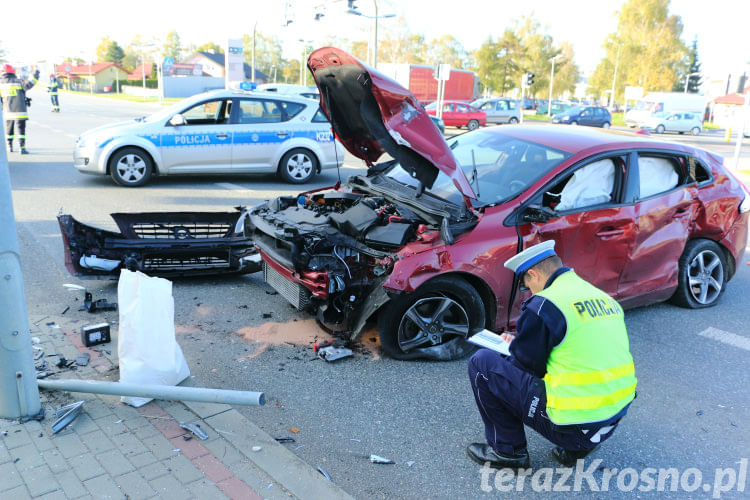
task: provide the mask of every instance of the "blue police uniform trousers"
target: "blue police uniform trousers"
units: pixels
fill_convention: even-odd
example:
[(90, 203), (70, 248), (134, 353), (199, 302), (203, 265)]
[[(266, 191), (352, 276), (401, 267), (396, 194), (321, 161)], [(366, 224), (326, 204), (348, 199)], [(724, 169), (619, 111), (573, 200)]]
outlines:
[(578, 425), (561, 426), (553, 423), (549, 418), (546, 411), (546, 394), (544, 381), (513, 364), (508, 358), (488, 349), (481, 349), (472, 356), (468, 364), (468, 371), (477, 406), (485, 426), (485, 434), (487, 443), (500, 453), (508, 455), (519, 453), (526, 449), (527, 445), (524, 424), (530, 427), (556, 445), (568, 450), (590, 450), (612, 435), (615, 425), (602, 428), (595, 424), (588, 428), (583, 428)]

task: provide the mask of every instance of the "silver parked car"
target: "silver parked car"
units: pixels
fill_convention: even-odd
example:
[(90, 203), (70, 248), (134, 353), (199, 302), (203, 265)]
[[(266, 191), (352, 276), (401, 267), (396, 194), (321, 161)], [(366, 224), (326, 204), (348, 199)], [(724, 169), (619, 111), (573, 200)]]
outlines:
[(520, 122), (521, 109), (517, 100), (505, 98), (493, 98), (489, 99), (480, 99), (473, 102), (471, 104), (486, 113), (487, 123), (508, 123), (512, 124)]
[(677, 112), (673, 113), (661, 112), (653, 115), (645, 120), (643, 127), (661, 134), (667, 132), (677, 132), (681, 133), (689, 132), (693, 135), (699, 135), (702, 130), (702, 122), (699, 116), (693, 113)]
[(203, 174), (275, 173), (289, 183), (305, 183), (322, 169), (339, 167), (344, 161), (344, 149), (333, 137), (331, 126), (315, 102), (305, 97), (259, 92), (218, 90), (193, 96), (157, 113), (128, 122), (104, 126), (85, 132), (77, 139), (74, 154), (74, 165), (81, 173), (109, 175), (120, 185), (134, 187), (146, 184), (153, 175)]

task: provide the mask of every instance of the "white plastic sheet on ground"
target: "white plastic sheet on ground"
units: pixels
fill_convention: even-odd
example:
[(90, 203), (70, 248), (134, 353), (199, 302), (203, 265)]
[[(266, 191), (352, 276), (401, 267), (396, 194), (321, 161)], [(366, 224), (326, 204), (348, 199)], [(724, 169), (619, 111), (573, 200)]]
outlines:
[[(149, 385), (177, 385), (191, 374), (180, 346), (176, 341), (174, 325), (174, 300), (172, 294), (172, 282), (162, 278), (150, 277), (140, 272), (121, 270), (118, 286), (119, 328), (118, 341), (120, 382)], [(137, 408), (149, 402), (151, 398), (129, 397), (122, 396), (121, 401)]]

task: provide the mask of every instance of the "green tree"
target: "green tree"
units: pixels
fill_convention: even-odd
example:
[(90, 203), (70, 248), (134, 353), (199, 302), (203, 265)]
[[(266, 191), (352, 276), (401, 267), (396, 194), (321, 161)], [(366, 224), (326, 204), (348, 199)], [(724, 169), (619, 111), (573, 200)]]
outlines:
[(520, 57), (516, 58), (519, 63), (519, 71), (513, 75), (520, 86), (521, 77), (528, 72), (535, 74), (534, 83), (527, 91), (527, 95), (531, 96), (544, 95), (549, 88), (549, 81), (551, 70), (551, 59), (561, 53), (561, 50), (555, 47), (551, 36), (543, 32), (540, 23), (531, 16), (527, 16), (516, 22), (515, 31), (520, 40), (521, 52)]
[(124, 50), (118, 45), (116, 41), (112, 41), (109, 46), (106, 54), (103, 60), (109, 62), (113, 62), (119, 65), (121, 65), (124, 58), (125, 54)]
[(412, 33), (401, 16), (397, 22), (385, 30), (385, 34), (378, 42), (378, 62), (393, 63), (421, 64), (425, 62), (425, 40), (422, 34)]
[(179, 35), (176, 30), (172, 30), (167, 34), (165, 44), (164, 42), (162, 53), (163, 57), (172, 57), (175, 61), (179, 61), (181, 59), (182, 51), (183, 51)]
[(472, 65), (471, 56), (457, 39), (448, 33), (437, 39), (430, 41), (426, 49), (424, 59), (427, 64), (450, 64), (452, 68), (461, 69), (468, 67)]
[(211, 41), (196, 47), (192, 52), (209, 52), (212, 50), (218, 54), (223, 54), (224, 50), (221, 46)]
[(668, 91), (674, 88), (680, 77), (680, 71), (688, 54), (688, 49), (680, 38), (683, 30), (681, 18), (675, 15), (668, 15), (669, 0), (627, 0), (618, 15), (618, 27), (616, 32), (609, 35), (603, 45), (606, 55), (597, 67), (589, 80), (590, 93), (599, 98), (605, 96), (607, 90), (611, 89), (617, 65), (615, 101), (623, 102), (624, 86), (641, 86), (645, 92), (654, 91)]
[(579, 67), (574, 63), (574, 51), (572, 46), (569, 42), (563, 41), (559, 47), (559, 56), (555, 61), (555, 68), (553, 94), (553, 99), (559, 97), (567, 92), (571, 94), (575, 92), (576, 86), (581, 76)]
[(684, 92), (685, 88), (685, 80), (688, 79), (687, 90), (688, 93), (698, 93), (702, 84), (701, 65), (698, 58), (697, 37), (695, 37), (690, 47), (688, 55), (680, 69), (680, 78), (675, 84), (672, 90), (678, 92)]
[(109, 48), (113, 41), (108, 37), (103, 37), (100, 41), (95, 50), (96, 62), (105, 61), (106, 59)]
[[(273, 66), (282, 67), (283, 60), (282, 55), (282, 45), (278, 38), (274, 35), (267, 36), (256, 30), (255, 41), (255, 64), (256, 70), (264, 73), (270, 76), (270, 72)], [(252, 64), (252, 54), (253, 38), (252, 34), (248, 35), (247, 34), (242, 36), (243, 44), (244, 63)], [(303, 56), (300, 51), (300, 58)]]

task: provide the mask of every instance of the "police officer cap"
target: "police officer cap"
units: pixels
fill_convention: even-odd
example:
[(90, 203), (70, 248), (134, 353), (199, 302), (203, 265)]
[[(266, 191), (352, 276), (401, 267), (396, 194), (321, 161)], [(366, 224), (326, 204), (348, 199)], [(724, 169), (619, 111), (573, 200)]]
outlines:
[(504, 262), (504, 266), (518, 275), (522, 274), (539, 262), (545, 259), (556, 255), (554, 248), (555, 243), (554, 240), (549, 240), (530, 247)]

